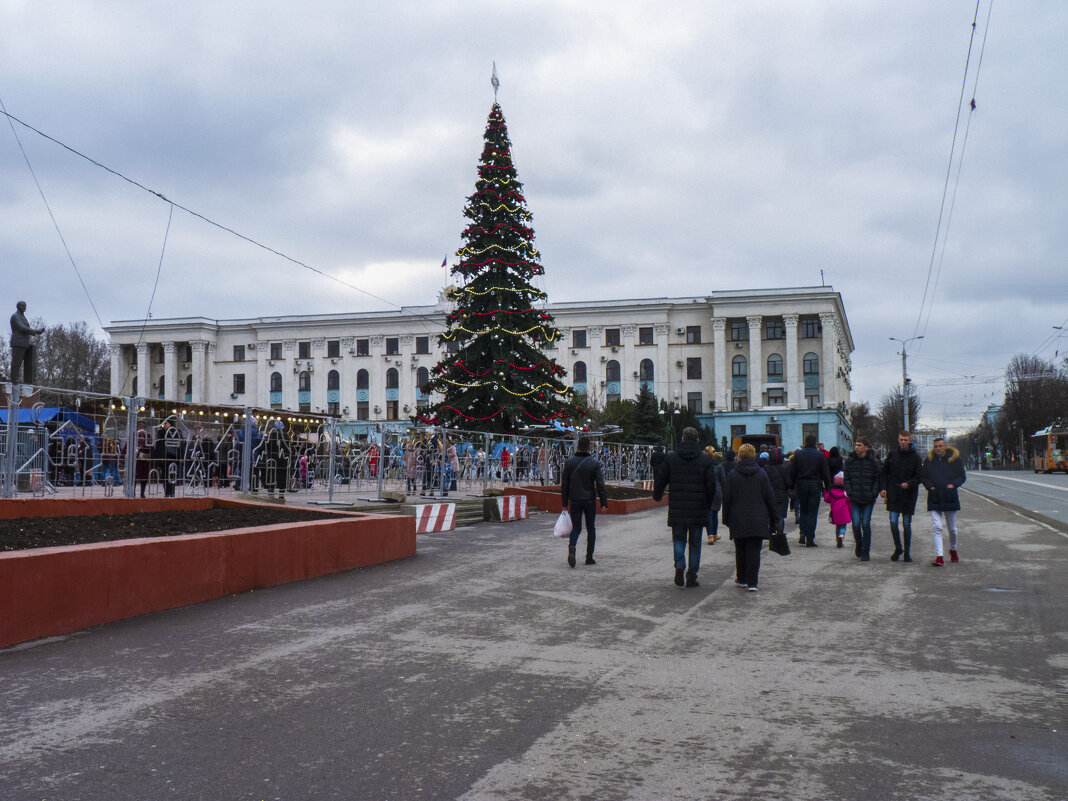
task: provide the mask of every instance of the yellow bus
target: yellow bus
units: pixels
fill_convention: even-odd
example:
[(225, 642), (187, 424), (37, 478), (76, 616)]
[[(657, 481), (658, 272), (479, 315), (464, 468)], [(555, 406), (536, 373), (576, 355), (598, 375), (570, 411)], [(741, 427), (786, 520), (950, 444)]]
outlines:
[(1031, 439), (1033, 454), (1033, 468), (1035, 473), (1068, 472), (1068, 424), (1061, 422), (1050, 425), (1034, 434)]

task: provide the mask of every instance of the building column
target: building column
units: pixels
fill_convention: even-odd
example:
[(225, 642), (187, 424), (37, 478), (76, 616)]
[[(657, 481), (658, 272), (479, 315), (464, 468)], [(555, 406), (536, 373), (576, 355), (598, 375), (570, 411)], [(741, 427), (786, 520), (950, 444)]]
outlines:
[(823, 312), (820, 315), (822, 330), (822, 346), (821, 369), (822, 386), (820, 399), (822, 407), (834, 407), (837, 402), (837, 362), (836, 358), (837, 346), (837, 330), (838, 326), (837, 315), (833, 313)]
[(750, 315), (746, 317), (749, 327), (749, 365), (748, 374), (750, 398), (750, 409), (760, 408), (763, 404), (762, 394), (764, 386), (764, 367), (762, 353), (762, 342), (761, 337), (762, 315)]
[(121, 396), (123, 388), (122, 385), (124, 379), (122, 354), (123, 346), (115, 344), (109, 344), (111, 374), (110, 372), (110, 386), (109, 391), (114, 396)]
[(713, 400), (716, 400), (716, 411), (731, 411), (732, 407), (731, 399), (732, 388), (730, 364), (727, 353), (725, 336), (726, 318), (720, 317), (711, 318), (713, 334)]
[(191, 400), (195, 404), (202, 404), (207, 402), (207, 395), (204, 377), (208, 374), (205, 369), (206, 363), (205, 355), (207, 351), (207, 340), (193, 340), (189, 344), (193, 352), (193, 388)]
[(261, 408), (270, 408), (270, 375), (274, 368), (268, 368), (267, 359), (269, 352), (269, 342), (261, 340), (255, 340), (256, 350), (255, 368), (257, 372), (254, 384), (246, 381), (246, 389), (250, 390), (254, 385), (254, 391), (247, 392), (246, 398), (237, 400), (242, 404)]
[[(341, 374), (339, 411), (344, 419), (354, 419), (356, 415), (356, 373), (358, 368), (357, 361), (353, 355), (348, 352), (354, 347), (355, 337), (349, 336), (340, 338), (341, 358), (339, 362), (339, 370)], [(348, 413), (344, 412), (347, 407)]]
[(149, 356), (150, 347), (148, 343), (141, 343), (136, 344), (137, 357), (138, 395), (147, 399), (153, 399), (151, 383), (151, 368)]
[(655, 323), (654, 328), (654, 341), (656, 345), (656, 351), (654, 361), (654, 393), (658, 400), (668, 400), (667, 396), (669, 384), (668, 380), (669, 364), (669, 341), (671, 328), (669, 323)]
[(632, 399), (636, 398), (640, 388), (640, 376), (635, 375), (639, 370), (639, 360), (636, 347), (638, 325), (634, 324), (625, 324), (620, 326), (621, 332), (619, 360), (621, 365), (621, 378), (622, 382), (621, 395), (622, 399)]
[(173, 400), (179, 398), (178, 387), (177, 345), (174, 341), (161, 343), (164, 349), (165, 358), (164, 363), (164, 399), (169, 399)]
[(798, 329), (799, 315), (795, 313), (788, 313), (783, 315), (786, 341), (786, 359), (784, 380), (787, 391), (787, 407), (794, 409), (803, 408), (804, 400), (804, 389), (803, 378), (799, 369), (798, 339), (797, 335)]

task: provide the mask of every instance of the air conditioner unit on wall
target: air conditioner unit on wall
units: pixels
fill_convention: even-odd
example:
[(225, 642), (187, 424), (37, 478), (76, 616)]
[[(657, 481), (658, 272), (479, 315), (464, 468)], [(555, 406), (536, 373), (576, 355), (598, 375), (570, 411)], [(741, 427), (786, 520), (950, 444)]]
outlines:
[(685, 333), (685, 329), (683, 327), (679, 327), (678, 329), (677, 327), (677, 334), (681, 335)]
[(248, 343), (247, 345), (247, 349), (251, 350), (255, 350), (256, 348), (256, 344), (254, 343)]
[(681, 368), (685, 365), (684, 364), (681, 360), (676, 362), (676, 367)]
[(348, 351), (350, 354), (354, 354), (355, 352), (355, 347), (350, 347), (349, 349), (348, 347)]

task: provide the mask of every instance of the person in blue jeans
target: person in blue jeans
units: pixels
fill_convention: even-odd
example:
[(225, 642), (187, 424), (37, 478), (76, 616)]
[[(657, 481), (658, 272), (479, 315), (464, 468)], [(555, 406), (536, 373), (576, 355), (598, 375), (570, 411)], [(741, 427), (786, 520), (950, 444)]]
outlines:
[(568, 552), (568, 563), (571, 568), (575, 568), (577, 543), (585, 520), (587, 543), (585, 565), (595, 565), (594, 553), (596, 542), (596, 503), (599, 498), (602, 509), (607, 509), (607, 497), (601, 464), (590, 452), (590, 439), (586, 436), (580, 436), (577, 442), (575, 454), (568, 459), (564, 466), (561, 479), (561, 495), (563, 507), (569, 510), (572, 524)]
[(653, 498), (660, 502), (669, 484), (668, 525), (672, 528), (673, 551), (675, 571), (674, 582), (677, 586), (698, 587), (697, 576), (700, 564), (702, 530), (708, 525), (709, 510), (714, 506), (719, 506), (722, 498), (711, 457), (701, 450), (697, 429), (688, 426), (682, 433), (682, 438), (677, 449), (666, 456), (658, 471), (654, 481)]
[[(883, 488), (881, 495), (886, 501), (891, 531), (895, 550), (889, 559), (896, 561), (903, 556), (905, 563), (912, 562), (910, 551), (912, 535), (912, 518), (916, 508), (921, 471), (922, 460), (912, 443), (910, 431), (901, 430), (898, 436), (898, 448), (890, 451), (882, 462), (881, 483)], [(899, 531), (899, 519), (902, 526)]]
[(871, 519), (875, 503), (880, 494), (881, 468), (866, 438), (858, 437), (855, 444), (855, 451), (849, 455), (844, 464), (844, 488), (850, 502), (853, 533), (856, 544), (855, 553), (862, 561), (870, 561), (871, 537)]

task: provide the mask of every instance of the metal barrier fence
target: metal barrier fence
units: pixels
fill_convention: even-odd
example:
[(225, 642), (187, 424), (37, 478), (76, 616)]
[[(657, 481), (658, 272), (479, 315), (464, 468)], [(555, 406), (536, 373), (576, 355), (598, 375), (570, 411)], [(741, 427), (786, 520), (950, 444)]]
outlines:
[[(260, 493), (336, 502), (381, 498), (386, 491), (442, 498), (453, 493), (481, 495), (487, 488), (521, 484), (557, 485), (564, 462), (574, 451), (575, 438), (516, 436), (411, 425), (400, 433), (397, 422), (363, 422), (357, 427), (346, 421), (292, 412), (104, 396), (59, 388), (0, 385), (6, 396), (6, 408), (0, 408), (0, 497), (15, 497), (21, 493), (36, 497), (185, 496)], [(650, 446), (600, 442), (594, 433), (594, 453), (602, 463), (606, 482), (623, 483), (649, 478)]]

